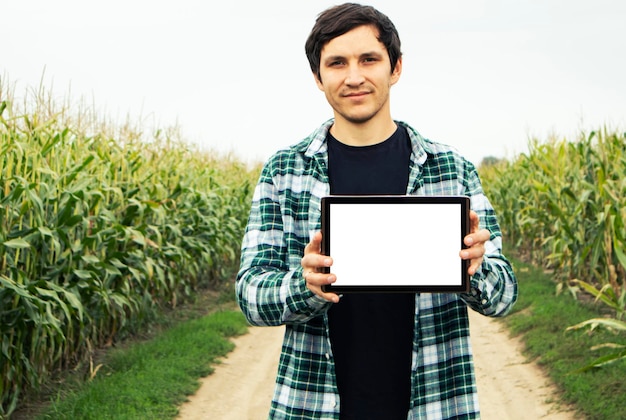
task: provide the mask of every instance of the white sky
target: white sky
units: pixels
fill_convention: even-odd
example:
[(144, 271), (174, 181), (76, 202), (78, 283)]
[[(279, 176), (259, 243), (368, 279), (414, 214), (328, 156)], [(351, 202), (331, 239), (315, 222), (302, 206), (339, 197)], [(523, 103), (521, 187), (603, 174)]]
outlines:
[[(237, 1), (89, 0), (0, 0), (0, 76), (20, 98), (28, 89), (43, 86), (62, 99), (86, 100), (107, 118), (125, 120), (128, 115), (145, 120), (147, 126), (169, 127), (178, 123), (186, 140), (222, 152), (233, 152), (245, 160), (263, 160), (280, 147), (296, 143), (333, 114), (328, 104), (313, 82), (303, 45), (319, 11), (342, 1), (241, 0)], [(581, 130), (589, 131), (605, 125), (622, 131), (626, 125), (626, 6), (623, 0), (374, 0), (368, 2), (392, 18), (400, 34), (404, 56), (403, 76), (392, 90), (392, 115), (411, 124), (426, 138), (453, 145), (477, 165), (484, 156), (509, 157), (526, 151), (529, 137), (547, 138), (550, 132), (573, 139)]]

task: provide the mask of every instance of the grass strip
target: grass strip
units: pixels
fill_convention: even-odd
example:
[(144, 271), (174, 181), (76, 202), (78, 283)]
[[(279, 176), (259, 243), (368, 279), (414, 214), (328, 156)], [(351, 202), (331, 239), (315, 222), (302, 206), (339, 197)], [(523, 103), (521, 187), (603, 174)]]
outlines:
[(239, 311), (221, 311), (196, 319), (188, 320), (164, 331), (151, 340), (135, 344), (123, 349), (115, 349), (107, 355), (105, 364), (92, 381), (57, 398), (40, 418), (69, 419), (158, 419), (174, 418), (178, 412), (178, 406), (185, 401), (186, 396), (194, 393), (199, 385), (198, 378), (206, 376), (214, 371), (211, 365), (235, 347), (227, 338), (247, 332), (247, 323)]
[(548, 374), (562, 392), (563, 401), (575, 405), (579, 411), (579, 416), (591, 420), (626, 419), (626, 361), (621, 361), (582, 373), (573, 373), (578, 369), (583, 368), (602, 355), (610, 353), (611, 349), (592, 351), (591, 347), (605, 342), (624, 343), (626, 338), (603, 328), (592, 331), (564, 331), (567, 327), (588, 319), (611, 314), (603, 307), (589, 299), (576, 300), (567, 292), (556, 295), (556, 283), (540, 269), (515, 260), (514, 264), (519, 283), (519, 300), (510, 315), (503, 320), (513, 335), (521, 335), (526, 345), (526, 356), (536, 361)]

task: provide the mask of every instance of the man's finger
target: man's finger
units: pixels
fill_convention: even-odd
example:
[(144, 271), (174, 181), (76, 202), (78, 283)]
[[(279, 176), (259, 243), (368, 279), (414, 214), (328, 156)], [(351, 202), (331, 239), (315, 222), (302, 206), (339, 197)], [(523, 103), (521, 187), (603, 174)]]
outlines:
[(321, 246), (322, 236), (321, 232), (316, 232), (310, 242), (306, 245), (305, 250), (305, 254), (310, 253), (319, 253), (321, 250)]
[(469, 215), (470, 217), (470, 233), (472, 233), (476, 232), (479, 228), (479, 223), (480, 223), (478, 215), (475, 211), (471, 210)]

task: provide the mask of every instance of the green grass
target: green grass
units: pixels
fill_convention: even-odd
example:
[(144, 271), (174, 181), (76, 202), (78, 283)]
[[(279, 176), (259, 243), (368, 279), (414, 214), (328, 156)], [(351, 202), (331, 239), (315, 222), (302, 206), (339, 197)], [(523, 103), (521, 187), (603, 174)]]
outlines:
[(575, 300), (569, 292), (556, 295), (556, 282), (538, 268), (514, 261), (520, 289), (519, 299), (511, 314), (503, 320), (508, 326), (513, 335), (521, 335), (526, 345), (526, 355), (541, 365), (562, 392), (562, 401), (578, 407), (579, 415), (589, 420), (603, 419), (610, 420), (626, 418), (626, 361), (622, 360), (612, 364), (583, 373), (575, 373), (576, 370), (584, 367), (600, 356), (609, 353), (610, 350), (591, 351), (590, 347), (606, 342), (625, 343), (625, 337), (603, 329), (592, 331), (564, 331), (567, 327), (588, 319), (608, 314), (606, 310), (589, 299)]
[(240, 311), (222, 310), (212, 314), (186, 320), (164, 330), (149, 340), (139, 342), (108, 352), (94, 379), (58, 392), (49, 406), (36, 417), (40, 419), (161, 419), (174, 418), (177, 414), (179, 405), (183, 403), (188, 395), (194, 394), (199, 385), (198, 379), (213, 372), (212, 364), (232, 350), (234, 346), (228, 338), (247, 332), (247, 323)]

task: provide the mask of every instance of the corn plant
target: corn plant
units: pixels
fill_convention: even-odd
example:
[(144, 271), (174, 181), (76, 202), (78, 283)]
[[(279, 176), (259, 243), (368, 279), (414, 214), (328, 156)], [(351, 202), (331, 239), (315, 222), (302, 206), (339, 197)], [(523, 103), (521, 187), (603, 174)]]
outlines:
[(72, 114), (68, 106), (59, 107), (40, 92), (30, 97), (30, 105), (18, 110), (0, 83), (0, 416), (14, 412), (22, 391), (39, 386), (52, 372), (86, 360), (92, 351), (140, 328), (162, 305), (174, 306), (203, 287), (218, 287), (229, 280), (238, 262), (238, 251), (249, 207), (250, 196), (258, 171), (232, 158), (201, 151), (183, 141), (175, 128), (147, 135), (142, 127), (127, 123), (119, 127), (100, 122), (97, 116), (81, 109)]
[(506, 161), (492, 167), (481, 168), (481, 175), (488, 194), (499, 213), (504, 233), (515, 240), (520, 253), (528, 256), (531, 261), (552, 269), (565, 287), (570, 279), (583, 279), (600, 285), (611, 284), (618, 295), (622, 293), (626, 271), (626, 258), (619, 258), (625, 254), (626, 234), (624, 223), (626, 219), (626, 136), (604, 131), (590, 133), (573, 142), (554, 139), (545, 143), (534, 141), (529, 144), (530, 153), (521, 155), (513, 162)]
[[(504, 235), (515, 239), (518, 253), (534, 263), (553, 270), (558, 283), (557, 290), (569, 290), (575, 296), (581, 291), (590, 294), (616, 312), (615, 319), (592, 319), (568, 328), (572, 330), (602, 325), (623, 331), (625, 325), (621, 319), (625, 311), (626, 287), (626, 134), (611, 133), (606, 129), (587, 135), (581, 134), (580, 138), (571, 142), (555, 139), (542, 143), (536, 140), (529, 143), (529, 153), (521, 155), (515, 160), (500, 162), (496, 165), (480, 168), (485, 188), (501, 218)], [(608, 342), (605, 347), (619, 349), (616, 353), (604, 356), (585, 369), (599, 366), (626, 357), (625, 345)]]
[[(611, 284), (607, 284), (600, 289), (584, 281), (576, 280), (573, 282), (582, 289), (595, 297), (597, 301), (600, 301), (616, 311), (616, 318), (594, 318), (587, 320), (566, 328), (566, 331), (570, 331), (589, 328), (590, 332), (599, 327), (606, 328), (623, 334), (626, 333), (626, 323), (622, 319), (626, 313), (626, 293), (622, 293), (619, 297), (615, 292)], [(583, 372), (595, 368), (599, 368), (626, 358), (626, 344), (607, 342), (590, 348), (590, 350), (595, 351), (602, 349), (608, 349), (615, 350), (615, 352), (604, 355), (591, 362), (590, 364), (576, 370), (576, 372)]]

